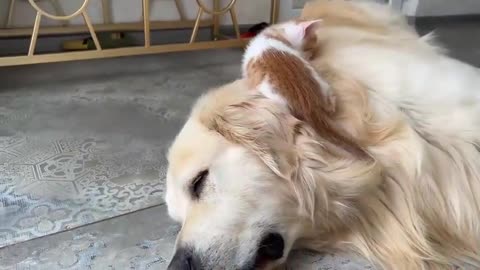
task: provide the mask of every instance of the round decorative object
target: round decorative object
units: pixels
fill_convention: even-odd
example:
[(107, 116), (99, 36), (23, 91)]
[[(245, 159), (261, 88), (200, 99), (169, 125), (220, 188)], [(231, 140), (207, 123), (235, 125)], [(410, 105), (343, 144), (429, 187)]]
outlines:
[(232, 9), (232, 8), (235, 4), (237, 0), (230, 0), (229, 4), (225, 7), (223, 9), (219, 10), (218, 11), (207, 8), (203, 2), (203, 0), (196, 0), (197, 3), (200, 8), (207, 13), (213, 15), (220, 15), (225, 13)]
[(39, 7), (35, 1), (36, 0), (28, 0), (32, 7), (38, 12), (42, 15), (55, 20), (69, 20), (74, 17), (77, 16), (83, 12), (84, 12), (90, 0), (84, 0), (84, 3), (74, 12), (69, 15), (57, 16), (59, 15), (53, 15), (45, 11)]

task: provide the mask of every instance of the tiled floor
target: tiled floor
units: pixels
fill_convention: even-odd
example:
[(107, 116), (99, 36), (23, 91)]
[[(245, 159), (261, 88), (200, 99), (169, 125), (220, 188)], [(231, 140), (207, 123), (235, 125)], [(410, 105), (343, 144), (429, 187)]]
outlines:
[[(165, 269), (173, 247), (175, 234), (178, 228), (167, 216), (163, 199), (163, 180), (166, 163), (164, 156), (166, 148), (182, 124), (194, 99), (210, 87), (230, 81), (239, 76), (240, 50), (215, 51), (147, 56), (8, 68), (0, 68), (0, 269)], [(453, 56), (480, 67), (480, 21), (435, 25), (423, 25), (419, 28), (422, 33), (437, 27), (440, 40), (449, 48)], [(360, 259), (342, 254), (305, 254), (292, 257), (290, 269), (364, 269), (370, 267)]]
[(0, 212), (0, 247), (73, 228), (162, 203), (163, 199), (163, 181), (166, 167), (165, 150), (186, 116), (193, 101), (201, 92), (219, 82), (232, 80), (237, 73), (240, 51), (225, 51), (221, 53), (192, 54), (115, 59), (96, 61), (36, 66), (7, 68), (0, 70), (0, 75), (3, 79), (0, 94), (0, 201), (4, 206)]

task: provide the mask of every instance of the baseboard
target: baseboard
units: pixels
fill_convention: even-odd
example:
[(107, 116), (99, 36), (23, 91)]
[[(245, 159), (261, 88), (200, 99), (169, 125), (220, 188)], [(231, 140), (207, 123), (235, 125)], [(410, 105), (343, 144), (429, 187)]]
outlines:
[(463, 23), (480, 22), (480, 14), (471, 14), (467, 15), (461, 15), (439, 16), (434, 16), (416, 17), (412, 17), (412, 19), (415, 23), (416, 24), (444, 24), (449, 23), (447, 24), (456, 23)]

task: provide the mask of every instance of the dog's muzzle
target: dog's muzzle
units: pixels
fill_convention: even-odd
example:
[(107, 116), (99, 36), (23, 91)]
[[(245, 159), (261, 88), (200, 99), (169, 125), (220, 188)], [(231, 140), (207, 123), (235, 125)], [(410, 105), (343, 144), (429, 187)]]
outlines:
[[(248, 270), (263, 269), (267, 266), (276, 261), (283, 258), (285, 245), (283, 237), (277, 233), (267, 233), (261, 240), (258, 245), (256, 255), (252, 258), (247, 260), (243, 266), (234, 266), (232, 261), (229, 266), (229, 262), (223, 261), (224, 266), (222, 267), (210, 265), (202, 265), (201, 257), (197, 254), (195, 254), (191, 248), (179, 248), (175, 253), (167, 269), (170, 270), (202, 270), (223, 269)], [(203, 254), (207, 256), (209, 254)]]

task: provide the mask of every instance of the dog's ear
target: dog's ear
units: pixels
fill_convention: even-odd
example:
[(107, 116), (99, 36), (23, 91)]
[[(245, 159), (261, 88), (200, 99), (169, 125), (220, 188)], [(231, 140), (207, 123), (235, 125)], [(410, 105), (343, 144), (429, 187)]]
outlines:
[[(304, 164), (299, 164), (299, 157), (296, 147), (296, 139), (295, 134), (298, 132), (304, 133), (306, 130), (296, 126), (305, 124), (292, 116), (290, 112), (285, 106), (281, 106), (266, 98), (258, 96), (239, 103), (227, 106), (220, 111), (212, 118), (210, 127), (228, 140), (243, 146), (254, 153), (273, 173), (282, 178), (291, 186), (295, 196), (303, 215), (308, 216), (314, 212), (315, 206), (316, 196), (315, 192), (317, 183), (316, 175), (307, 176), (310, 172), (306, 166), (303, 170)], [(313, 131), (309, 134), (301, 134), (306, 136), (313, 135)]]
[(291, 132), (287, 132), (286, 124), (293, 118), (289, 113), (287, 109), (272, 102), (271, 100), (258, 96), (237, 104), (228, 106), (212, 118), (211, 128), (220, 134), (228, 140), (245, 146), (257, 156), (277, 175), (286, 179), (290, 179), (294, 169), (296, 161), (293, 144), (293, 138)]
[[(301, 136), (309, 138), (317, 143), (321, 148), (324, 156), (333, 156), (344, 159), (353, 158), (359, 158), (358, 154), (352, 151), (346, 151), (344, 145), (336, 144), (331, 140), (332, 132), (328, 134), (318, 134), (318, 131), (308, 123), (295, 117), (292, 113), (290, 109), (271, 100), (260, 95), (258, 95), (234, 104), (229, 105), (216, 112), (215, 116), (210, 118), (208, 126), (230, 141), (246, 146), (258, 156), (273, 172), (282, 177), (291, 179), (291, 174), (296, 170), (298, 159), (298, 155), (296, 147), (297, 141)], [(342, 136), (338, 135), (338, 141), (341, 141)]]
[[(274, 173), (290, 183), (303, 214), (311, 217), (320, 207), (327, 210), (329, 203), (327, 199), (340, 200), (344, 197), (349, 198), (358, 196), (373, 183), (372, 179), (377, 173), (371, 160), (358, 159), (355, 155), (344, 151), (316, 133), (308, 124), (295, 118), (287, 108), (279, 105), (266, 98), (258, 96), (233, 105), (228, 105), (211, 118), (209, 127), (230, 141), (244, 146), (251, 151)], [(322, 196), (325, 200), (318, 200)]]

